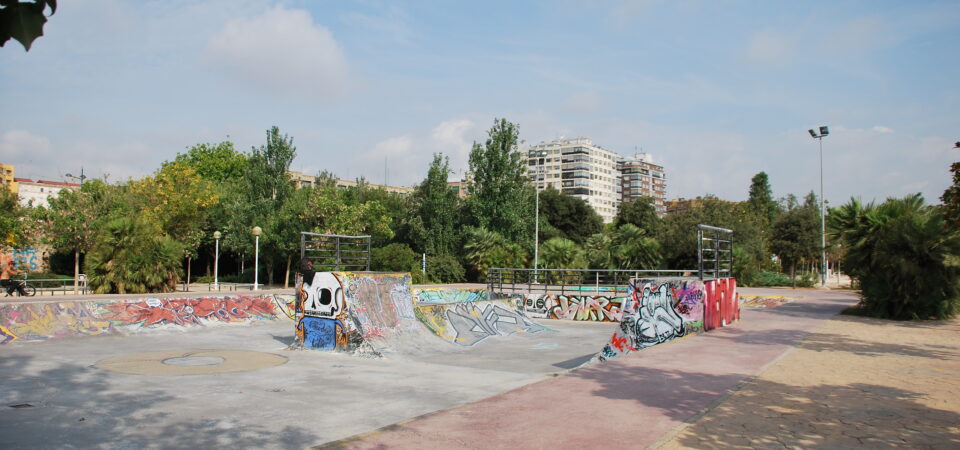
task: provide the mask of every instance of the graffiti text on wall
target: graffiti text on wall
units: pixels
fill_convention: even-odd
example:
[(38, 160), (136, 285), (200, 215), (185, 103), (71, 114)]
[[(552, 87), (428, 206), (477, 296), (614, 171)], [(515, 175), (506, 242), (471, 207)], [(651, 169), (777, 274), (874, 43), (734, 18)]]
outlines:
[(192, 324), (201, 325), (206, 321), (232, 322), (253, 319), (272, 319), (276, 317), (275, 308), (270, 297), (248, 297), (243, 296), (236, 298), (157, 299), (149, 299), (139, 302), (106, 304), (103, 317), (119, 325), (138, 324), (142, 326), (148, 326), (168, 324), (183, 325)]
[(593, 321), (612, 322), (621, 321), (623, 297), (589, 296), (570, 296), (547, 294), (549, 295), (528, 295), (523, 300), (524, 310), (530, 317), (587, 321)]

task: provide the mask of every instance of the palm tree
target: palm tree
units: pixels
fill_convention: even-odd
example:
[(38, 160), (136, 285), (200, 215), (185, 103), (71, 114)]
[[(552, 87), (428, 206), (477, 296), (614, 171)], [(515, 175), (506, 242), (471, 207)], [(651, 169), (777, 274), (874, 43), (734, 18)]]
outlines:
[[(563, 238), (553, 238), (548, 240), (541, 245), (540, 250), (541, 267), (547, 269), (583, 269), (586, 265), (586, 259), (583, 251), (576, 243), (571, 240)], [(562, 278), (572, 281), (576, 273), (575, 271), (558, 271), (550, 277), (551, 282), (558, 282)], [(580, 283), (579, 279), (573, 282)]]
[(660, 245), (655, 239), (646, 236), (645, 231), (632, 224), (625, 224), (618, 229), (613, 240), (616, 251), (617, 266), (621, 269), (634, 270), (655, 269), (663, 259), (660, 253)]
[(180, 262), (183, 246), (169, 237), (157, 234), (155, 229), (139, 220), (123, 217), (108, 222), (98, 237), (97, 243), (89, 253), (86, 262), (91, 288), (97, 293), (131, 293), (168, 292), (174, 289), (179, 278), (181, 269)]

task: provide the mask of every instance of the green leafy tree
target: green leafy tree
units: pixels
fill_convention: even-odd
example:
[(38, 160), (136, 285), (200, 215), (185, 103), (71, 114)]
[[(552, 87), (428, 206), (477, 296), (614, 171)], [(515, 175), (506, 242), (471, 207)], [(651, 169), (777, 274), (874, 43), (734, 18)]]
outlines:
[(697, 224), (703, 224), (732, 229), (734, 233), (735, 247), (745, 250), (755, 265), (762, 266), (769, 257), (762, 238), (763, 222), (754, 214), (746, 203), (724, 201), (711, 196), (696, 199), (699, 203), (683, 211), (668, 215), (663, 219), (660, 231), (655, 237), (660, 244), (663, 257), (663, 268), (675, 270), (691, 270), (697, 268)]
[(427, 256), (427, 280), (432, 283), (457, 283), (465, 281), (465, 270), (462, 264), (454, 257), (450, 255), (437, 255), (433, 256)]
[(660, 228), (661, 220), (656, 211), (653, 197), (640, 197), (627, 202), (622, 202), (618, 207), (618, 212), (613, 221), (615, 228), (625, 224), (631, 224), (646, 232), (649, 235), (656, 235)]
[(539, 203), (540, 219), (547, 221), (547, 227), (541, 226), (541, 239), (548, 240), (553, 234), (550, 229), (555, 230), (557, 237), (568, 239), (581, 246), (591, 235), (601, 232), (603, 228), (603, 221), (599, 214), (583, 200), (572, 196), (562, 194), (551, 186), (539, 193)]
[(559, 238), (553, 238), (543, 243), (540, 248), (540, 257), (541, 267), (547, 269), (583, 269), (586, 265), (586, 259), (583, 250), (573, 241), (569, 239)]
[(193, 168), (196, 173), (205, 180), (215, 183), (222, 183), (229, 180), (237, 180), (243, 178), (249, 164), (249, 155), (235, 151), (232, 141), (225, 141), (218, 143), (201, 143), (190, 147), (186, 153), (178, 153), (173, 162), (164, 162), (164, 166), (176, 163), (185, 164)]
[(482, 281), (485, 277), (488, 269), (494, 267), (513, 268), (526, 267), (528, 260), (528, 253), (518, 244), (508, 242), (498, 233), (481, 228), (470, 227), (467, 231), (466, 241), (464, 247), (465, 258), (472, 271), (472, 278), (477, 281)]
[(661, 261), (660, 246), (656, 239), (647, 235), (643, 229), (628, 223), (619, 227), (613, 237), (612, 244), (615, 249), (616, 262), (619, 269), (630, 270), (640, 270), (655, 269)]
[(526, 175), (525, 158), (517, 149), (518, 135), (518, 126), (504, 119), (497, 119), (488, 133), (488, 138), (482, 146), (478, 143), (474, 144), (469, 157), (469, 164), (472, 180), (469, 188), (471, 195), (467, 200), (469, 209), (473, 222), (480, 227), (498, 233), (510, 242), (529, 242), (533, 226), (530, 216), (533, 211), (533, 190)]
[(448, 159), (439, 154), (435, 154), (426, 177), (413, 194), (414, 216), (412, 220), (416, 247), (429, 255), (453, 255), (462, 239), (459, 230), (459, 200), (456, 193), (447, 185), (447, 175), (450, 171)]
[(96, 237), (103, 224), (116, 217), (134, 214), (134, 210), (125, 192), (125, 187), (109, 185), (101, 180), (89, 180), (77, 190), (62, 189), (56, 198), (51, 196), (44, 220), (47, 231), (44, 240), (58, 251), (73, 253), (74, 257), (74, 293), (78, 293), (81, 256), (90, 250), (96, 242)]
[(26, 212), (19, 204), (17, 195), (9, 190), (4, 186), (0, 186), (0, 250), (20, 246), (25, 239), (28, 231), (25, 226), (24, 219)]
[(384, 247), (371, 250), (371, 269), (377, 271), (408, 272), (412, 272), (419, 269), (421, 259), (421, 255), (412, 250), (407, 244), (397, 243), (393, 243)]
[(748, 203), (755, 214), (766, 219), (768, 224), (772, 224), (776, 219), (779, 209), (777, 203), (773, 200), (771, 187), (769, 181), (768, 175), (764, 172), (758, 172), (751, 180)]
[(843, 240), (846, 251), (844, 265), (850, 275), (859, 278), (862, 292), (860, 309), (867, 314), (876, 317), (903, 320), (936, 318), (945, 319), (956, 315), (960, 302), (960, 234), (955, 228), (946, 228), (943, 210), (925, 205), (922, 196), (915, 194), (901, 198), (892, 198), (879, 205), (862, 205), (855, 199), (839, 208), (832, 209), (830, 217), (832, 234)]
[(613, 270), (617, 268), (617, 253), (616, 248), (613, 244), (613, 240), (609, 233), (597, 233), (588, 238), (584, 245), (589, 268), (601, 270)]
[(292, 262), (295, 255), (299, 255), (300, 233), (314, 229), (320, 219), (310, 210), (310, 201), (315, 192), (313, 188), (308, 187), (296, 191), (289, 195), (279, 209), (269, 216), (264, 234), (264, 240), (266, 244), (275, 247), (286, 260), (284, 279), (284, 289), (289, 287)]
[(784, 267), (789, 267), (791, 278), (796, 288), (796, 267), (805, 260), (810, 260), (816, 258), (820, 245), (820, 234), (819, 217), (816, 211), (809, 207), (793, 209), (781, 215), (773, 226), (771, 240), (771, 249), (779, 258)]
[(158, 292), (169, 292), (174, 290), (180, 275), (182, 251), (182, 245), (168, 236), (155, 234), (156, 225), (148, 223), (144, 218), (121, 217), (107, 222), (97, 236), (96, 243), (87, 257), (86, 265), (88, 270), (90, 287), (97, 293), (116, 293), (120, 294)]
[[(953, 181), (952, 185), (946, 189), (940, 198), (944, 206), (944, 215), (947, 226), (956, 229), (960, 229), (960, 161), (951, 164), (950, 169)], [(956, 142), (954, 149), (960, 149), (960, 142)]]
[(49, 7), (51, 16), (55, 13), (57, 5), (56, 0), (36, 0), (32, 1), (14, 0), (1, 0), (0, 5), (0, 48), (11, 38), (21, 43), (28, 52), (35, 39), (43, 35), (43, 26), (47, 21), (47, 17), (43, 12)]

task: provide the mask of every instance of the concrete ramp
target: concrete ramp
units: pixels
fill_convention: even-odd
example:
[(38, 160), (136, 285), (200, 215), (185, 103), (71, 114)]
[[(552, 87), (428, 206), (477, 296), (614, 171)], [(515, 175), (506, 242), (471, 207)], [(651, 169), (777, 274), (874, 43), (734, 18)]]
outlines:
[(417, 304), (416, 312), (422, 323), (436, 335), (449, 342), (462, 346), (473, 346), (491, 337), (508, 335), (518, 333), (538, 333), (548, 329), (531, 321), (525, 314), (523, 309), (512, 299), (436, 304)]
[(417, 318), (412, 297), (410, 274), (405, 273), (343, 272), (319, 272), (314, 274), (313, 283), (299, 282), (298, 287), (298, 298), (302, 300), (301, 314), (297, 326), (298, 339), (305, 347), (326, 350), (346, 351), (362, 355), (376, 356), (410, 354), (417, 354), (436, 350), (437, 346), (448, 345), (424, 327)]

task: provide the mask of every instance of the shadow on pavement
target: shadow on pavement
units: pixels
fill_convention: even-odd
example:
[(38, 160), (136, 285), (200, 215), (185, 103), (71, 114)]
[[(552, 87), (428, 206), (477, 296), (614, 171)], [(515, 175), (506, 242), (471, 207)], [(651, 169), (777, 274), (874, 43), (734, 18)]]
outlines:
[[(196, 409), (198, 405), (156, 389), (144, 389), (132, 395), (112, 388), (125, 382), (119, 378), (131, 376), (113, 374), (91, 367), (61, 362), (50, 368), (52, 362), (23, 355), (6, 355), (0, 361), (0, 371), (3, 375), (3, 382), (0, 386), (0, 448), (61, 448), (69, 446), (85, 447), (174, 448), (262, 447), (267, 446), (306, 446), (318, 441), (317, 437), (305, 431), (280, 424), (266, 423), (256, 426), (237, 426), (227, 418), (208, 417), (201, 420), (185, 420), (164, 412), (153, 412), (154, 405), (184, 402), (185, 408)], [(189, 377), (143, 377), (150, 380), (143, 385), (157, 385), (171, 392), (173, 386), (189, 383)]]
[(956, 427), (960, 420), (960, 414), (929, 407), (917, 401), (921, 394), (878, 385), (859, 383), (847, 385), (822, 385), (800, 387), (763, 380), (752, 380), (731, 398), (717, 407), (679, 435), (675, 441), (680, 445), (693, 448), (774, 447), (825, 447), (829, 448), (915, 446), (932, 445), (945, 448), (956, 448), (960, 443), (960, 434)]

